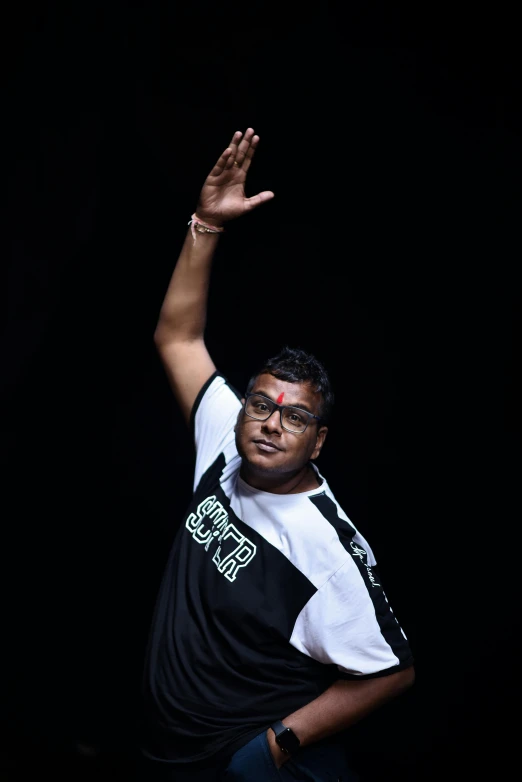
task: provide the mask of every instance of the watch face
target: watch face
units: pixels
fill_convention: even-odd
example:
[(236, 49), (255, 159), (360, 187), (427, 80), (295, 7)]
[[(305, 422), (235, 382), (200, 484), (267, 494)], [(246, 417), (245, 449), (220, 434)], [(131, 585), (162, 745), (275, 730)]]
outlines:
[(300, 744), (299, 740), (290, 728), (287, 728), (279, 734), (276, 738), (276, 740), (280, 747), (286, 752), (293, 753), (299, 748)]

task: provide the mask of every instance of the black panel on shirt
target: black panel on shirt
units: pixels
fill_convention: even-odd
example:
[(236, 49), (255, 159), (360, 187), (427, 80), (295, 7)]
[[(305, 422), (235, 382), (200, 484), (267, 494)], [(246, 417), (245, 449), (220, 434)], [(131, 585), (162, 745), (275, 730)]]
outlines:
[[(145, 740), (151, 754), (169, 760), (177, 765), (213, 763), (247, 741), (275, 720), (298, 709), (318, 696), (332, 682), (332, 670), (295, 649), (289, 642), (298, 615), (316, 591), (314, 585), (279, 551), (258, 533), (235, 515), (219, 482), (225, 465), (225, 456), (221, 453), (203, 475), (174, 543), (158, 598), (147, 658), (144, 695), (152, 732)], [(234, 581), (230, 581), (219, 571), (213, 559), (219, 540), (211, 537), (208, 549), (196, 540), (187, 525), (187, 519), (211, 496), (227, 511), (229, 522), (256, 547), (256, 555), (244, 570), (239, 570)], [(236, 544), (234, 540), (222, 540), (221, 558)], [(212, 528), (209, 519), (204, 518), (207, 529)]]

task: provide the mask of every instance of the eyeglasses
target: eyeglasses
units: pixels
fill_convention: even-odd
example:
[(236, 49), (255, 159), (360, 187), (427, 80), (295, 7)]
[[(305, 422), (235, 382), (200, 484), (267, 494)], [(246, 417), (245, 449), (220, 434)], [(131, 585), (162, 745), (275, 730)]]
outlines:
[(283, 405), (279, 405), (263, 395), (250, 393), (246, 395), (245, 407), (244, 410), (245, 414), (254, 419), (263, 421), (268, 420), (276, 408), (280, 413), (280, 420), (282, 428), (292, 433), (301, 434), (305, 432), (312, 419), (322, 420), (321, 418), (297, 407)]

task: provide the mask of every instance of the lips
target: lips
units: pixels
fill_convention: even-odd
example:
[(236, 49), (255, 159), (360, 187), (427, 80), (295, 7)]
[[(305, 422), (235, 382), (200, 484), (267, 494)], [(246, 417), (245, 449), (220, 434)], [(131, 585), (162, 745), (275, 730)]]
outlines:
[(283, 450), (277, 446), (273, 442), (263, 439), (257, 439), (253, 441), (259, 449), (268, 452), (274, 452)]

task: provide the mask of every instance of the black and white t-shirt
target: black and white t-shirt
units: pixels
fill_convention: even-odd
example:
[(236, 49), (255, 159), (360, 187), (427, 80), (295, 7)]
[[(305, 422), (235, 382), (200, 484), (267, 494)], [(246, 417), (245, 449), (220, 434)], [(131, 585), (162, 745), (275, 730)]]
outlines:
[(413, 662), (407, 641), (384, 594), (371, 549), (338, 504), (323, 477), (320, 487), (300, 494), (280, 495), (251, 488), (239, 475), (241, 461), (235, 445), (234, 427), (241, 404), (237, 395), (217, 372), (202, 388), (193, 410), (196, 450), (194, 494), (185, 519), (176, 536), (162, 582), (153, 620), (145, 671), (144, 691), (148, 727), (144, 750), (152, 757), (181, 765), (212, 763), (238, 749), (275, 720), (284, 717), (319, 696), (335, 679), (386, 675), (410, 666)]

